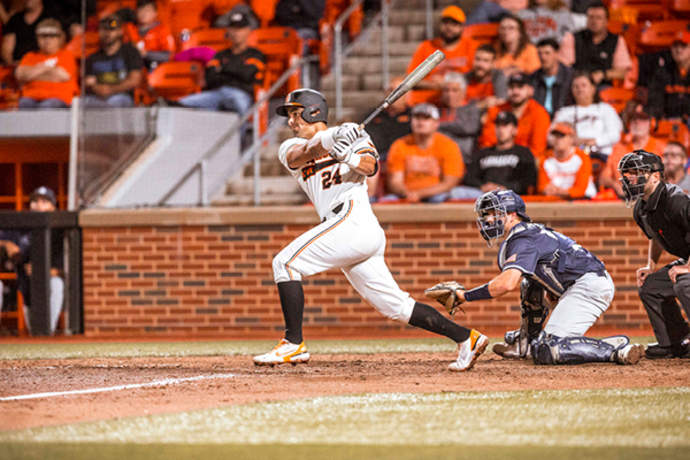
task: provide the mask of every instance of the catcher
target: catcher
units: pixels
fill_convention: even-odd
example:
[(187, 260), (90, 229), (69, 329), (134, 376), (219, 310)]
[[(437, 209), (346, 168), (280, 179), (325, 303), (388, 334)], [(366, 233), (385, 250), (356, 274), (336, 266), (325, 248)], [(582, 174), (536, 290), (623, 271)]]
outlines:
[[(511, 190), (487, 192), (477, 199), (475, 206), (480, 233), (490, 248), (495, 240), (503, 239), (498, 252), (498, 263), (501, 273), (486, 284), (468, 290), (454, 282), (442, 283), (427, 290), (427, 295), (435, 298), (454, 311), (464, 302), (487, 300), (504, 294), (520, 287), (522, 319), (520, 329), (506, 333), (504, 343), (496, 344), (492, 350), (505, 358), (527, 358), (531, 356), (536, 364), (577, 364), (589, 362), (615, 362), (621, 364), (636, 364), (644, 354), (644, 346), (631, 343), (627, 336), (614, 336), (599, 340), (583, 336), (602, 313), (609, 307), (614, 295), (614, 284), (604, 265), (598, 258), (568, 237), (541, 224), (533, 223), (527, 214), (523, 200)], [(547, 322), (549, 307), (554, 303), (553, 310)]]

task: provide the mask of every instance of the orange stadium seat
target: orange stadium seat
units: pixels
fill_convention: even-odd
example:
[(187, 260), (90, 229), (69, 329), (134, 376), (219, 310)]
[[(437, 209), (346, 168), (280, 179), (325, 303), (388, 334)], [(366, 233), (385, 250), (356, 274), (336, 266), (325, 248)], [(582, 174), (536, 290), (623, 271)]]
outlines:
[(608, 24), (608, 31), (620, 35), (624, 38), (630, 53), (632, 55), (636, 54), (637, 46), (639, 40), (640, 30), (640, 26), (636, 24), (633, 24), (619, 20), (610, 20)]
[(690, 18), (690, 0), (671, 0), (670, 9), (673, 17), (677, 18), (679, 17), (686, 18)]
[(664, 120), (660, 120), (657, 125), (654, 136), (670, 141), (672, 140), (683, 144), (686, 148), (690, 148), (690, 132), (685, 124), (680, 121)]
[(76, 59), (80, 59), (82, 56), (82, 43), (84, 47), (84, 57), (97, 52), (100, 46), (99, 41), (99, 34), (95, 31), (87, 31), (82, 35), (75, 35), (66, 46), (66, 49), (74, 55)]
[[(27, 332), (26, 325), (26, 321), (24, 316), (23, 299), (22, 293), (18, 290), (16, 291), (17, 299), (17, 305), (16, 310), (12, 311), (7, 310), (6, 308), (2, 310), (0, 318), (4, 318), (15, 319), (17, 324), (17, 330), (19, 335), (25, 335)], [(0, 280), (7, 281), (16, 281), (16, 273), (4, 273), (0, 273)]]
[(210, 18), (208, 12), (213, 9), (207, 2), (196, 0), (169, 0), (166, 5), (159, 9), (159, 14), (161, 21), (168, 25), (174, 37), (178, 44), (178, 49), (181, 49), (183, 44), (189, 37), (194, 30), (210, 27)]
[(640, 20), (661, 19), (670, 18), (668, 2), (671, 0), (611, 0), (609, 3), (610, 10), (622, 8), (630, 8), (637, 11), (637, 18)]
[(639, 47), (644, 51), (657, 51), (669, 47), (672, 43), (678, 31), (687, 28), (690, 24), (690, 22), (685, 20), (667, 20), (663, 21), (656, 21), (652, 22), (641, 31), (640, 37), (638, 43)]
[(129, 8), (136, 11), (137, 0), (98, 0), (96, 10), (98, 17), (102, 17), (106, 15), (111, 14), (116, 11), (125, 8)]
[(635, 90), (631, 89), (619, 88), (612, 87), (602, 90), (600, 93), (600, 97), (602, 101), (608, 103), (614, 107), (619, 114), (620, 114), (625, 107), (628, 101), (632, 100), (635, 94)]
[(188, 40), (183, 43), (182, 49), (185, 50), (190, 48), (203, 46), (212, 48), (217, 51), (220, 51), (230, 47), (232, 43), (228, 35), (227, 29), (223, 28), (206, 28), (191, 32)]
[(204, 69), (202, 65), (196, 62), (164, 62), (157, 66), (148, 76), (148, 84), (154, 94), (161, 97), (172, 100), (176, 100), (187, 95), (201, 91), (201, 85)]
[(278, 0), (251, 0), (250, 5), (254, 13), (257, 17), (259, 19), (260, 25), (263, 28), (268, 27), (273, 20), (275, 16), (275, 10)]
[(226, 13), (239, 4), (246, 3), (242, 0), (210, 0), (210, 4), (217, 15), (221, 15)]
[(466, 26), (463, 32), (463, 35), (471, 38), (483, 44), (491, 44), (498, 35), (498, 23), (483, 23), (479, 24), (474, 24)]
[(14, 75), (15, 67), (13, 66), (0, 66), (0, 110), (13, 109), (17, 108), (20, 93), (18, 85)]
[[(270, 27), (253, 30), (249, 40), (250, 45), (257, 48), (265, 54), (267, 62), (263, 88), (268, 88), (289, 68), (296, 64), (301, 57), (302, 51), (302, 41), (294, 29), (287, 27)], [(300, 70), (298, 69), (287, 81), (285, 88), (284, 94), (298, 88), (300, 80)]]

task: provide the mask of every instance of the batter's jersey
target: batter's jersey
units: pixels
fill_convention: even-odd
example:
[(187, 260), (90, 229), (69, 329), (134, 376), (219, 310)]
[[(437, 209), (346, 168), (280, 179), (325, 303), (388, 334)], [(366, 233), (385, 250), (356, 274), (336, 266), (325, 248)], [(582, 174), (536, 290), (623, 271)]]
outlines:
[[(289, 167), (286, 157), (288, 150), (294, 145), (306, 144), (309, 139), (294, 137), (284, 141), (279, 148), (279, 160), (297, 180), (300, 186), (314, 205), (320, 218), (324, 219), (334, 207), (343, 202), (348, 198), (360, 198), (368, 202), (367, 186), (365, 176), (354, 171), (349, 166), (334, 159), (328, 154), (309, 162), (300, 168), (294, 169)], [(375, 148), (368, 135), (364, 135), (353, 144), (354, 154), (369, 154), (377, 158)]]
[(604, 265), (597, 257), (568, 237), (541, 224), (521, 222), (514, 227), (501, 245), (498, 254), (498, 264), (501, 271), (511, 268), (520, 270), (523, 275), (540, 283), (556, 295), (560, 297), (578, 278), (587, 273), (593, 272), (603, 276), (605, 269)]

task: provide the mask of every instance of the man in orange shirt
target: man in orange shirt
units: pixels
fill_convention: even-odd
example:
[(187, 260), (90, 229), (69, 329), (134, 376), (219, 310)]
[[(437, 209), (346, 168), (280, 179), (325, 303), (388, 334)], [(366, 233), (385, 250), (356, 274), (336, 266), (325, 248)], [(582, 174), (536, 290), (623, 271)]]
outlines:
[(476, 49), (474, 56), (472, 68), (465, 76), (467, 80), (466, 98), (468, 102), (474, 102), (482, 110), (505, 103), (507, 95), (507, 79), (501, 70), (495, 68), (496, 51), (491, 44), (483, 44)]
[(136, 13), (137, 19), (137, 28), (131, 31), (130, 38), (137, 48), (142, 56), (147, 67), (151, 68), (153, 62), (158, 63), (168, 61), (175, 52), (175, 43), (174, 38), (168, 26), (161, 23), (158, 16), (157, 5), (155, 0), (138, 0)]
[(408, 66), (407, 74), (415, 68), (436, 50), (442, 50), (446, 58), (435, 68), (416, 86), (417, 90), (411, 91), (408, 95), (408, 104), (413, 105), (423, 102), (436, 102), (440, 96), (440, 89), (443, 75), (450, 71), (461, 73), (467, 72), (471, 69), (474, 53), (479, 44), (471, 38), (462, 36), (464, 25), (466, 19), (463, 10), (456, 6), (452, 5), (447, 7), (442, 11), (440, 25), (440, 36), (430, 40), (426, 40), (419, 45)]
[(613, 146), (611, 155), (608, 158), (606, 164), (602, 170), (599, 181), (601, 187), (613, 188), (617, 196), (622, 199), (625, 197), (620, 180), (620, 174), (618, 167), (620, 160), (627, 154), (635, 150), (641, 149), (655, 154), (660, 156), (665, 146), (665, 142), (650, 135), (651, 127), (651, 123), (650, 116), (644, 112), (634, 112), (631, 116), (628, 128), (629, 133), (623, 139)]
[(450, 192), (460, 181), (464, 175), (465, 169), (460, 149), (452, 139), (438, 132), (440, 115), (437, 108), (431, 104), (423, 103), (413, 107), (411, 114), (412, 118), (411, 125), (412, 133), (395, 141), (390, 149), (387, 164), (389, 190), (400, 198), (404, 198), (413, 203), (424, 201), (436, 203), (445, 201), (449, 196)]
[(590, 158), (581, 150), (575, 147), (575, 131), (572, 125), (566, 122), (554, 124), (549, 134), (552, 140), (553, 150), (548, 152), (541, 163), (539, 168), (537, 188), (539, 193), (548, 196), (554, 196), (564, 199), (574, 199), (591, 198), (597, 193), (591, 175), (592, 167)]
[(533, 89), (530, 83), (530, 77), (526, 74), (521, 72), (512, 75), (508, 82), (508, 102), (499, 106), (491, 107), (487, 113), (487, 120), (478, 141), (481, 148), (485, 148), (496, 144), (495, 125), (495, 118), (501, 111), (511, 111), (518, 120), (518, 130), (515, 140), (516, 144), (528, 147), (537, 158), (546, 150), (546, 140), (550, 122), (550, 117), (544, 108), (532, 98)]
[(16, 77), (21, 86), (21, 96), (19, 102), (19, 109), (36, 108), (64, 108), (70, 106), (74, 95), (78, 92), (76, 62), (72, 54), (63, 48), (65, 36), (60, 23), (56, 19), (48, 18), (41, 21), (36, 28), (36, 34), (39, 47), (39, 51), (25, 54), (15, 72)]

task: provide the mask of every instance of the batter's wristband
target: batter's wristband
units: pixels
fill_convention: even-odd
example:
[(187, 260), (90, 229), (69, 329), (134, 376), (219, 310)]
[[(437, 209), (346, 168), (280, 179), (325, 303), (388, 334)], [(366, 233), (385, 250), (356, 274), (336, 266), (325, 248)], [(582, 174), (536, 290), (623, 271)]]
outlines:
[(485, 300), (493, 298), (489, 291), (489, 287), (488, 283), (485, 284), (467, 291), (464, 293), (465, 300), (470, 302), (472, 301)]
[(361, 158), (359, 154), (353, 152), (350, 156), (347, 161), (343, 162), (346, 164), (353, 170), (358, 167), (361, 161)]

